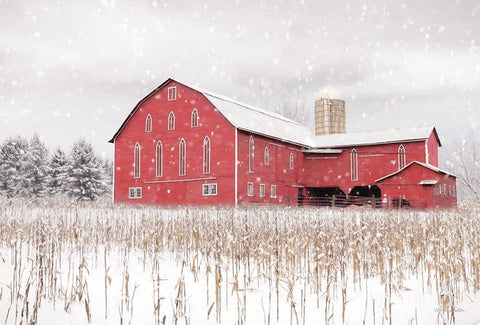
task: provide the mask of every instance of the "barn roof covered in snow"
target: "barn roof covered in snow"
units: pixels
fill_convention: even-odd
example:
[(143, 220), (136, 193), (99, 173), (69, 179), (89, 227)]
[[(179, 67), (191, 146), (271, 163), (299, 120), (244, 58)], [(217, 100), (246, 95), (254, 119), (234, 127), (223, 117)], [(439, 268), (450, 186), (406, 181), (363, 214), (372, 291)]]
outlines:
[[(449, 176), (456, 177), (456, 176), (435, 166), (421, 162), (417, 161), (412, 161), (403, 168), (395, 172), (385, 176), (376, 180), (375, 179), (375, 183), (380, 182), (386, 179), (396, 175), (402, 172), (414, 164), (417, 164), (421, 166), (429, 169), (435, 172), (444, 174)], [(423, 185), (425, 184), (421, 184), (419, 185)]]
[(435, 128), (431, 126), (427, 127), (421, 127), (393, 130), (369, 132), (362, 132), (316, 136), (307, 128), (301, 124), (279, 114), (236, 101), (227, 97), (187, 84), (169, 78), (139, 102), (124, 121), (122, 125), (109, 142), (114, 142), (114, 141), (141, 105), (158, 91), (171, 81), (174, 81), (201, 93), (208, 99), (229, 122), (238, 129), (273, 138), (286, 142), (300, 145), (310, 149), (323, 149), (353, 146), (369, 145), (410, 141), (427, 140), (433, 131), (440, 145), (441, 145)]
[(209, 91), (204, 90), (195, 86), (184, 84), (186, 86), (202, 93), (220, 112), (228, 120), (238, 129), (275, 138), (284, 141), (309, 147), (313, 147), (313, 133), (303, 125), (279, 114), (249, 105)]
[(385, 130), (380, 131), (358, 132), (317, 136), (314, 137), (314, 147), (319, 148), (345, 147), (352, 146), (372, 145), (376, 144), (395, 143), (406, 141), (420, 141), (428, 139), (433, 131), (440, 146), (441, 144), (437, 133), (435, 127), (431, 126), (425, 126), (421, 127), (416, 127), (399, 129)]

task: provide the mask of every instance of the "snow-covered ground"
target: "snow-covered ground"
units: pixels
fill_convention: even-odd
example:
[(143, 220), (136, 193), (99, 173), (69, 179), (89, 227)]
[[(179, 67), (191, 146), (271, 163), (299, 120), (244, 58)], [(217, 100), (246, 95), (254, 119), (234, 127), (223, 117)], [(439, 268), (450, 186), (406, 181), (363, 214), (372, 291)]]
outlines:
[(451, 212), (419, 212), (355, 211), (320, 209), (172, 209), (92, 208), (66, 209), (14, 208), (1, 209), (0, 217), (0, 322), (10, 324), (37, 320), (38, 324), (188, 324), (351, 324), (480, 324), (479, 293), (480, 276), (479, 207), (471, 207)]

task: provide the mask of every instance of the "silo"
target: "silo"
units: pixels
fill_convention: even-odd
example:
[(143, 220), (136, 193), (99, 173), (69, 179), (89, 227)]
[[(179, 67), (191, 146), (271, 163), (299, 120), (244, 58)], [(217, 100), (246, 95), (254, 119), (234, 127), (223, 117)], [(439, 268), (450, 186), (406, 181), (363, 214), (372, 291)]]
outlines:
[(328, 86), (321, 89), (316, 95), (315, 108), (315, 135), (322, 135), (340, 133), (346, 133), (345, 103), (343, 95), (338, 89), (330, 86)]

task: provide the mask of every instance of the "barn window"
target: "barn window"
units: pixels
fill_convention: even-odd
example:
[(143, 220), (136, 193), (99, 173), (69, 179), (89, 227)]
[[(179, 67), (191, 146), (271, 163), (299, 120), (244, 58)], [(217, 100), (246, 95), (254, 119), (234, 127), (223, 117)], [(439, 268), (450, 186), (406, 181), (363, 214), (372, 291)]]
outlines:
[(398, 166), (399, 170), (404, 168), (406, 164), (406, 156), (405, 147), (402, 145), (400, 145), (398, 149)]
[(260, 184), (259, 191), (260, 189), (260, 197), (264, 197), (265, 195), (265, 184)]
[(217, 183), (213, 183), (209, 184), (202, 184), (202, 196), (213, 196), (217, 195)]
[(135, 144), (134, 151), (134, 178), (140, 178), (140, 146), (138, 142)]
[(191, 126), (192, 128), (197, 127), (198, 127), (198, 119), (199, 121), (198, 111), (194, 108), (191, 115)]
[(210, 140), (208, 136), (207, 135), (204, 139), (203, 144), (203, 173), (206, 174), (210, 174)]
[(264, 156), (264, 165), (268, 166), (269, 164), (269, 151), (268, 147), (265, 147)]
[(179, 143), (179, 176), (183, 176), (186, 175), (186, 143), (184, 139), (182, 138)]
[(294, 168), (294, 157), (293, 153), (290, 153), (290, 169), (293, 170)]
[(351, 180), (353, 181), (357, 181), (358, 179), (358, 160), (357, 153), (356, 149), (352, 149), (351, 153), (350, 154), (351, 172)]
[(276, 185), (271, 185), (271, 198), (276, 198)]
[(172, 110), (169, 114), (168, 119), (168, 130), (174, 130), (175, 128), (175, 116)]
[(151, 132), (152, 130), (152, 118), (150, 114), (148, 114), (146, 118), (145, 128), (145, 132)]
[(177, 96), (177, 88), (175, 87), (168, 87), (168, 101), (171, 101), (176, 100)]
[(157, 144), (156, 147), (156, 177), (161, 177), (163, 174), (163, 146), (160, 140)]
[(253, 196), (253, 183), (249, 182), (247, 184), (247, 195), (249, 196)]
[(252, 173), (254, 172), (254, 141), (253, 136), (250, 136), (249, 143), (249, 172)]
[(142, 188), (140, 187), (130, 187), (129, 190), (129, 199), (142, 198)]

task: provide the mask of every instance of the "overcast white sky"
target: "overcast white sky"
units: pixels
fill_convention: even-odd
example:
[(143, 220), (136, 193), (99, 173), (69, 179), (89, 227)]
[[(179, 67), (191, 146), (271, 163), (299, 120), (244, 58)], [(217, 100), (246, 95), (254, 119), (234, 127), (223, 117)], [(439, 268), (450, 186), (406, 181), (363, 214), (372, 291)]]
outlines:
[(84, 137), (107, 155), (112, 154), (112, 145), (107, 142), (136, 103), (168, 77), (172, 77), (248, 103), (271, 109), (286, 99), (300, 99), (304, 101), (313, 122), (314, 93), (323, 86), (332, 85), (340, 89), (346, 97), (348, 131), (384, 129), (421, 125), (436, 125), (448, 152), (456, 142), (472, 134), (479, 136), (480, 118), (480, 0), (334, 1), (148, 1), (135, 0), (127, 1), (0, 0), (0, 141), (11, 135), (21, 134), (29, 137), (36, 131), (51, 149), (58, 145), (68, 148), (78, 137)]

